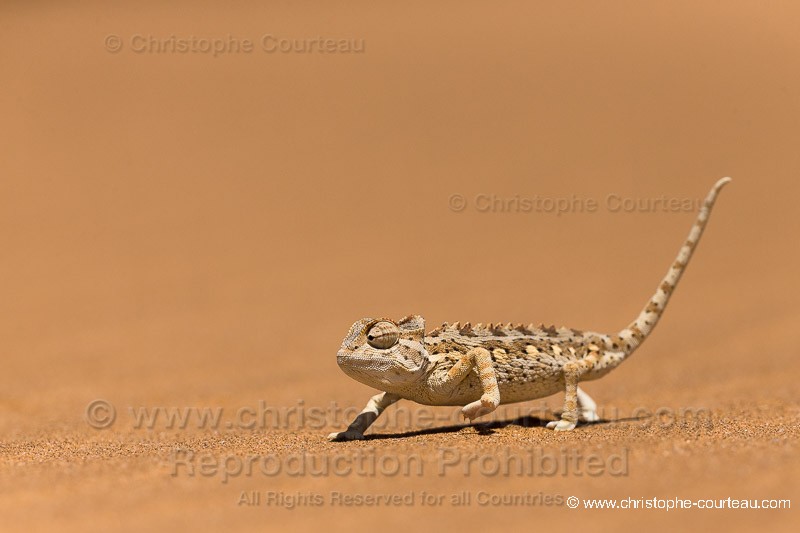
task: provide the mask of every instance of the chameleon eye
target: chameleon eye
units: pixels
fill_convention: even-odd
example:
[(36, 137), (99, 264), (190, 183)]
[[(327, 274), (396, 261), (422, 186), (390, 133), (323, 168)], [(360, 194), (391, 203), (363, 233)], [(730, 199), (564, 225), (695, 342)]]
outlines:
[(380, 321), (373, 325), (367, 332), (367, 341), (370, 346), (377, 349), (387, 349), (392, 347), (398, 342), (400, 334), (399, 328), (394, 323), (387, 321)]

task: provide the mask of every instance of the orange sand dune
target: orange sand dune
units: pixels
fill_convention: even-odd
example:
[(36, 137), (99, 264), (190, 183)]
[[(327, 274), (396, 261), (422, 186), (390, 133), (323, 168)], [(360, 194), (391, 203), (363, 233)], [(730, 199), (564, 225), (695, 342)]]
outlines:
[[(0, 527), (5, 531), (195, 531), (448, 528), (622, 530), (790, 530), (796, 509), (585, 509), (592, 498), (660, 506), (690, 500), (789, 500), (798, 507), (797, 309), (800, 80), (799, 10), (794, 3), (702, 2), (574, 4), (514, 1), (497, 4), (475, 2), (242, 5), (230, 9), (197, 2), (129, 8), (102, 3), (10, 2), (0, 22), (0, 145), (0, 296)], [(561, 434), (545, 430), (562, 397), (505, 407), (483, 424), (463, 425), (454, 409), (399, 403), (363, 442), (328, 443), (325, 434), (342, 428), (373, 392), (338, 370), (334, 355), (350, 325), (360, 317), (422, 314), (431, 328), (444, 321), (552, 323), (599, 331), (617, 331), (635, 317), (668, 268), (694, 219), (697, 202), (722, 175), (735, 178), (720, 197), (702, 242), (657, 330), (632, 359), (610, 375), (585, 387), (599, 403), (603, 422)]]

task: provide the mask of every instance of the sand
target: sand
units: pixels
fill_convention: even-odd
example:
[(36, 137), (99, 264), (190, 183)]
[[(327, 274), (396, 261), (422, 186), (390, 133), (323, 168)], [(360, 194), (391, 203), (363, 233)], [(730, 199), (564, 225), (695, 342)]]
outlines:
[[(794, 3), (674, 2), (661, 6), (615, 2), (594, 6), (539, 2), (333, 5), (217, 7), (192, 3), (127, 7), (11, 2), (0, 21), (1, 84), (0, 260), (0, 527), (4, 531), (204, 531), (464, 528), (610, 530), (790, 530), (797, 509), (586, 509), (592, 498), (658, 508), (704, 502), (786, 500), (798, 506), (797, 306), (800, 48)], [(560, 408), (561, 396), (505, 407), (483, 424), (465, 425), (454, 410), (400, 403), (363, 442), (326, 442), (374, 392), (339, 371), (334, 355), (352, 322), (366, 316), (424, 315), (430, 329), (444, 321), (539, 322), (613, 333), (628, 323), (654, 291), (694, 220), (696, 203), (722, 175), (735, 179), (721, 195), (703, 239), (657, 330), (629, 362), (586, 389), (599, 404), (602, 422), (560, 434), (544, 429)], [(184, 427), (163, 417), (191, 407)], [(218, 422), (197, 419), (204, 408), (220, 415)]]

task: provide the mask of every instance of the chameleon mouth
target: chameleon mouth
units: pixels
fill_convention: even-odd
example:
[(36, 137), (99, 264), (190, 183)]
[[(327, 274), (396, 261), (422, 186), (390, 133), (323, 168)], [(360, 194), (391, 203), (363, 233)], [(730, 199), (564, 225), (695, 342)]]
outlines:
[(360, 354), (346, 349), (341, 349), (337, 354), (337, 364), (342, 370), (351, 375), (360, 374), (369, 374), (382, 373), (388, 371), (392, 365), (392, 360), (385, 359), (371, 355)]
[(337, 355), (337, 360), (347, 360), (366, 359), (366, 357), (362, 355), (358, 355), (355, 351), (349, 348), (343, 347), (338, 350)]
[(341, 366), (352, 366), (355, 362), (355, 364), (362, 363), (367, 363), (375, 360), (374, 358), (366, 356), (356, 354), (355, 352), (345, 349), (340, 349), (337, 353), (337, 363)]

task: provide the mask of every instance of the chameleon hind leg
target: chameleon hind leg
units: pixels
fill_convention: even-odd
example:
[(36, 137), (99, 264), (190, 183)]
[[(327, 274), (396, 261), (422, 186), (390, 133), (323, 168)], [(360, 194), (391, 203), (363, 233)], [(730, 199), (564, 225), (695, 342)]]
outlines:
[(580, 368), (577, 362), (573, 361), (565, 364), (563, 369), (565, 381), (565, 397), (563, 411), (560, 420), (548, 422), (546, 428), (558, 431), (569, 431), (575, 428), (579, 418), (578, 409), (578, 384), (580, 377)]
[(569, 431), (575, 428), (580, 417), (588, 421), (595, 421), (599, 419), (596, 412), (596, 404), (586, 393), (579, 389), (578, 384), (582, 376), (592, 369), (597, 361), (597, 357), (594, 353), (584, 358), (565, 363), (563, 369), (565, 384), (565, 399), (561, 420), (548, 422), (547, 428), (557, 431)]

